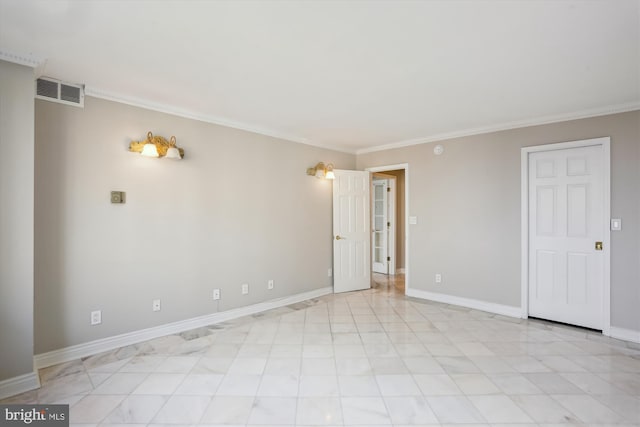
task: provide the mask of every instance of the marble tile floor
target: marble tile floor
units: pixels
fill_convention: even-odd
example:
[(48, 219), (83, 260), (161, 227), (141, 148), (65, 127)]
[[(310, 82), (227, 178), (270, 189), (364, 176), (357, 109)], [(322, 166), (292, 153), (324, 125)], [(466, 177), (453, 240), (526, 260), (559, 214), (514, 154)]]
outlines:
[(1, 403), (70, 403), (70, 423), (75, 426), (161, 426), (410, 426), (640, 426), (640, 345), (606, 338), (597, 333), (542, 321), (514, 319), (478, 311), (404, 297), (404, 278), (391, 279), (375, 274), (372, 290), (329, 296), (166, 337), (40, 370), (41, 389), (7, 399)]

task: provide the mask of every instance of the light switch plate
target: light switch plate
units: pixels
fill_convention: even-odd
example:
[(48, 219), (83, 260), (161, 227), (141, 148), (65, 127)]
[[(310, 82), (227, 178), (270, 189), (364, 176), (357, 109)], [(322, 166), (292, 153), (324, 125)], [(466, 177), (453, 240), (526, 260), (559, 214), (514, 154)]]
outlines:
[(409, 216), (409, 224), (414, 225), (418, 224), (417, 223), (417, 217), (415, 216)]
[(621, 225), (621, 219), (611, 219), (611, 230), (614, 231), (620, 231), (622, 226)]
[(124, 204), (125, 202), (126, 196), (125, 198), (126, 194), (124, 191), (111, 191), (111, 203), (116, 204)]

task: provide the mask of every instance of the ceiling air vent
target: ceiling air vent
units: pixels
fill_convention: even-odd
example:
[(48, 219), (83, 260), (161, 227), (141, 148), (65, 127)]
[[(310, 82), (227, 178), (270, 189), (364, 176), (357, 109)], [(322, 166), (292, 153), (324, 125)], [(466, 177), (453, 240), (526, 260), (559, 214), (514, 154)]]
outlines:
[(38, 78), (36, 81), (36, 98), (80, 107), (84, 107), (84, 89), (82, 85), (70, 84), (49, 78)]

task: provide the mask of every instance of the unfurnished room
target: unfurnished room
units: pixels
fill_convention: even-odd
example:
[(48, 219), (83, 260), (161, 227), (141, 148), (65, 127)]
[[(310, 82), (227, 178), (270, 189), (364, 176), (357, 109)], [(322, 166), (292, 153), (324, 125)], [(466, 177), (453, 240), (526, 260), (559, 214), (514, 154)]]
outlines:
[(394, 426), (640, 426), (640, 0), (0, 0), (0, 426)]

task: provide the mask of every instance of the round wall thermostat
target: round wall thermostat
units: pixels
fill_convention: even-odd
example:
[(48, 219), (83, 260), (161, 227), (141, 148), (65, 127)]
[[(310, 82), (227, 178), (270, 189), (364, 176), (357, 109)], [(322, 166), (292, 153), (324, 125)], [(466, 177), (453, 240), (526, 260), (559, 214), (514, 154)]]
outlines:
[(434, 147), (433, 151), (435, 155), (441, 155), (444, 151), (444, 149), (442, 145), (439, 144)]

